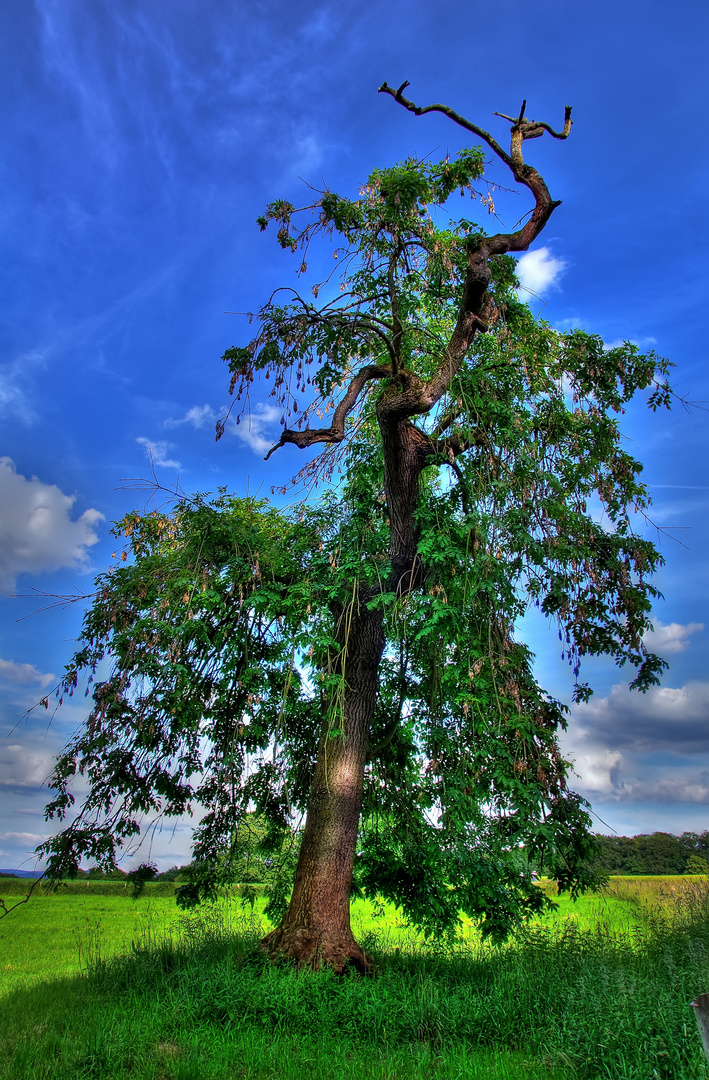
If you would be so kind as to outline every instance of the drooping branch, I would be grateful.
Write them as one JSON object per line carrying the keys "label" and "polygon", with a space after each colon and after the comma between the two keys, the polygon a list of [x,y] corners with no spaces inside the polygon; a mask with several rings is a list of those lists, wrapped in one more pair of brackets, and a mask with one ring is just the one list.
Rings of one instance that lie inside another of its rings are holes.
{"label": "drooping branch", "polygon": [[292,444],[302,449],[318,443],[335,444],[343,441],[345,434],[344,427],[346,418],[355,406],[362,391],[369,381],[390,377],[393,369],[388,365],[368,365],[360,370],[351,381],[345,394],[336,407],[330,428],[320,429],[284,429],[278,442],[269,451],[264,460],[268,460],[277,449],[286,444]]}

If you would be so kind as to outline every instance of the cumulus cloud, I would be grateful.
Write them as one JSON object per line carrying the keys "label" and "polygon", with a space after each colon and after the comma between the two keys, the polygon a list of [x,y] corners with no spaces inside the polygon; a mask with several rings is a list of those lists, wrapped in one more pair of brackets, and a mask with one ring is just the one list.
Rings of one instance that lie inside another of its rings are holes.
{"label": "cumulus cloud", "polygon": [[521,290],[536,294],[541,294],[558,285],[559,280],[567,267],[566,261],[553,255],[547,246],[526,253],[517,260],[516,272],[520,282]]}
{"label": "cumulus cloud", "polygon": [[10,458],[4,457],[0,459],[0,593],[8,594],[14,591],[17,576],[22,573],[38,573],[65,568],[89,569],[88,549],[99,540],[95,528],[104,515],[94,509],[87,509],[75,522],[69,516],[76,497],[66,495],[55,485],[43,484],[36,476],[29,479],[16,472],[14,464]]}
{"label": "cumulus cloud", "polygon": [[136,442],[144,448],[146,455],[153,465],[162,467],[180,469],[182,467],[179,461],[168,456],[170,450],[173,444],[166,441],[154,440],[144,437],[137,437]]}
{"label": "cumulus cloud", "polygon": [[42,744],[37,745],[32,740],[21,743],[9,743],[5,739],[0,746],[0,792],[26,795],[39,793],[53,768],[55,757],[49,746]]}
{"label": "cumulus cloud", "polygon": [[24,685],[36,683],[42,688],[51,683],[54,678],[53,673],[41,673],[34,665],[27,663],[18,663],[0,658],[0,677],[11,682]]}
{"label": "cumulus cloud", "polygon": [[275,435],[267,436],[266,431],[277,423],[281,415],[281,411],[276,406],[259,404],[252,411],[241,419],[241,423],[230,427],[238,439],[249,447],[256,454],[263,455],[270,449],[277,440]]}
{"label": "cumulus cloud", "polygon": [[192,406],[182,418],[177,419],[169,418],[163,423],[166,428],[173,428],[188,424],[197,429],[215,425],[219,415],[209,404]]}
{"label": "cumulus cloud", "polygon": [[664,752],[685,753],[709,753],[709,681],[693,681],[680,688],[652,687],[645,694],[629,691],[624,684],[615,685],[608,696],[574,706],[573,715],[580,735],[612,750],[652,753]]}
{"label": "cumulus cloud", "polygon": [[604,795],[609,795],[615,793],[623,787],[620,771],[623,761],[623,757],[620,753],[602,749],[581,751],[574,754],[574,770],[582,781],[585,789]]}
{"label": "cumulus cloud", "polygon": [[688,639],[691,635],[704,629],[704,623],[677,624],[677,623],[663,624],[659,619],[654,619],[654,630],[646,632],[643,639],[647,648],[661,655],[674,654],[685,651],[690,643]]}
{"label": "cumulus cloud", "polygon": [[569,727],[562,737],[563,752],[573,761],[581,792],[591,799],[618,803],[709,804],[709,681],[693,681],[679,687],[652,687],[645,695],[629,691],[625,685],[615,685],[608,696],[573,706]]}

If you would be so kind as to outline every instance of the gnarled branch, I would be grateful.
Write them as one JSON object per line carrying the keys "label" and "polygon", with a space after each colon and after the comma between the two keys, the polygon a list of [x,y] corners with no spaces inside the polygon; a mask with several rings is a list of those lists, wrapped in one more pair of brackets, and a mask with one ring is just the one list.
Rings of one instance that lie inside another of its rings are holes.
{"label": "gnarled branch", "polygon": [[546,131],[559,140],[567,138],[571,129],[571,107],[566,106],[564,126],[561,132],[556,132],[546,123],[528,120],[524,115],[526,100],[517,118],[503,117],[512,123],[510,154],[486,131],[447,106],[439,104],[420,107],[402,94],[409,84],[407,80],[396,90],[383,83],[378,92],[387,93],[406,109],[418,116],[431,112],[440,112],[482,140],[508,167],[517,181],[530,190],[535,200],[535,206],[526,224],[514,232],[471,238],[468,247],[468,263],[463,293],[456,324],[436,371],[421,388],[418,399],[409,403],[401,396],[394,406],[400,413],[408,405],[409,415],[429,411],[450,387],[451,381],[460,368],[476,333],[488,329],[488,310],[491,303],[488,291],[491,275],[488,261],[492,256],[526,250],[540,233],[559,202],[552,199],[545,182],[537,170],[523,161],[522,146],[525,139],[539,137]]}
{"label": "gnarled branch", "polygon": [[519,117],[515,119],[496,113],[512,123],[509,155],[486,130],[471,122],[448,106],[437,104],[421,107],[403,95],[403,91],[409,84],[407,80],[396,91],[384,82],[378,91],[387,93],[406,109],[419,116],[429,112],[440,112],[485,142],[510,169],[516,180],[531,191],[535,199],[535,208],[530,219],[522,229],[510,234],[499,234],[484,241],[488,254],[500,254],[512,251],[526,250],[544,226],[550,215],[560,202],[552,200],[543,178],[536,169],[524,163],[522,155],[522,145],[525,139],[537,138],[547,131],[556,139],[568,138],[572,123],[570,106],[566,106],[563,132],[557,133],[546,123],[524,118],[525,100]]}
{"label": "gnarled branch", "polygon": [[355,406],[364,386],[370,381],[390,377],[393,369],[388,365],[368,365],[360,370],[353,378],[344,396],[335,409],[331,426],[324,429],[283,429],[280,439],[269,451],[263,460],[268,460],[277,449],[286,444],[292,444],[302,449],[318,443],[332,444],[341,442],[344,438],[344,429],[345,419]]}

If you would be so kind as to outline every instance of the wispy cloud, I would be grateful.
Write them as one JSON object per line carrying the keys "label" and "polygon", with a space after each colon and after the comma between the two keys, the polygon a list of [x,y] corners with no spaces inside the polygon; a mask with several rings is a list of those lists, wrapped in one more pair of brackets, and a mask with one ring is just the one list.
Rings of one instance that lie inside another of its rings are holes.
{"label": "wispy cloud", "polygon": [[31,395],[28,384],[37,371],[46,365],[45,351],[37,349],[28,352],[3,365],[0,369],[0,417],[16,420],[28,425],[36,421],[36,412],[31,402]]}
{"label": "wispy cloud", "polygon": [[209,404],[197,405],[190,408],[183,417],[177,419],[169,418],[165,421],[163,426],[167,428],[175,428],[185,425],[189,425],[196,429],[200,429],[209,425],[214,426],[220,414],[215,411]]}
{"label": "wispy cloud", "polygon": [[51,683],[55,676],[51,673],[41,673],[34,665],[27,663],[18,663],[0,658],[0,677],[14,683],[26,684],[38,683],[42,688]]}
{"label": "wispy cloud", "polygon": [[545,246],[526,253],[517,260],[516,272],[520,281],[521,291],[526,291],[536,295],[540,295],[557,285],[568,265],[565,260],[552,254],[549,248]]}
{"label": "wispy cloud", "polygon": [[146,455],[153,465],[168,468],[173,468],[178,470],[182,468],[181,463],[177,460],[169,457],[168,454],[173,444],[166,441],[154,440],[144,437],[137,437],[136,442],[144,448]]}
{"label": "wispy cloud", "polygon": [[10,593],[14,591],[17,576],[22,573],[36,574],[61,568],[89,569],[88,549],[98,541],[96,526],[104,517],[98,510],[88,509],[74,522],[69,515],[77,498],[64,494],[57,486],[43,483],[36,476],[28,479],[16,472],[14,464],[10,458],[4,456],[0,461],[0,593]]}

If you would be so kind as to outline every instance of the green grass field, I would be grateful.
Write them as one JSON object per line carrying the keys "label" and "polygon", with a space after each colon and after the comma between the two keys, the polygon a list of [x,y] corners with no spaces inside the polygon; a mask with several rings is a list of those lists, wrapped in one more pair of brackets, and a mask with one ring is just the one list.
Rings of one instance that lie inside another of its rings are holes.
{"label": "green grass field", "polygon": [[[705,878],[615,878],[601,896],[561,902],[556,916],[531,926],[501,949],[481,943],[473,927],[466,924],[456,942],[432,947],[402,923],[396,911],[358,900],[353,907],[354,930],[378,962],[376,977],[316,975],[268,965],[254,946],[267,928],[260,899],[254,909],[229,899],[189,916],[180,915],[168,890],[155,885],[136,903],[121,886],[74,886],[70,892],[37,895],[0,922],[0,1077],[9,1078],[95,1077],[140,1080],[206,1080],[226,1078],[302,1080],[313,1077],[401,1080],[610,1078],[678,1080],[709,1077],[689,1000],[709,989],[709,887]],[[0,881],[0,893],[9,904],[14,899]]]}

